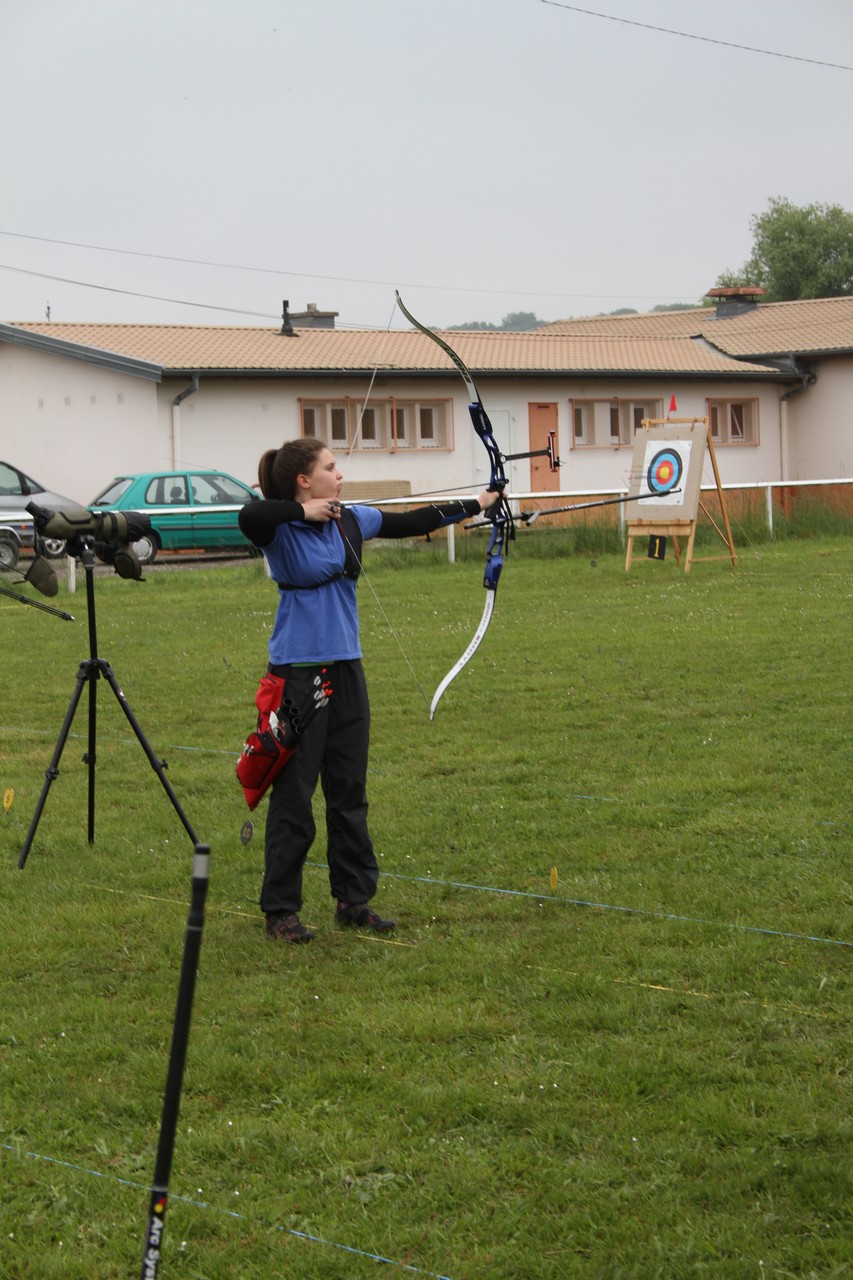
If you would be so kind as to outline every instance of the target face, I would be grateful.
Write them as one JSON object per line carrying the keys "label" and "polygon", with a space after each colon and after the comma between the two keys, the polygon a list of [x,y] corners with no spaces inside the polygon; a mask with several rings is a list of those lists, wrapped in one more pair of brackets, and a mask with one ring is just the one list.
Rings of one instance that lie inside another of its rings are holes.
{"label": "target face", "polygon": [[688,471],[691,445],[691,441],[680,441],[664,444],[658,439],[647,443],[642,473],[641,494],[655,496],[662,505],[680,505],[684,500],[684,491]]}
{"label": "target face", "polygon": [[648,468],[646,480],[649,491],[660,494],[666,494],[679,485],[683,472],[683,466],[681,458],[677,452],[669,447],[657,452]]}

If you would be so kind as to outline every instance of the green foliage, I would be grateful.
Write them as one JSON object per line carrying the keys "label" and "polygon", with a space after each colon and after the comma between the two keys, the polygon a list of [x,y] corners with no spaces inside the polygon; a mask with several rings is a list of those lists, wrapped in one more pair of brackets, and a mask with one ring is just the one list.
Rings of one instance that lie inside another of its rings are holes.
{"label": "green foliage", "polygon": [[[258,910],[263,807],[250,845],[238,839],[247,812],[232,767],[252,714],[276,593],[257,561],[226,569],[150,569],[143,584],[97,577],[99,643],[199,836],[212,847],[210,890],[171,1181],[162,1276],[332,1280],[416,1273],[462,1280],[738,1280],[791,1276],[838,1280],[850,1270],[850,996],[849,741],[851,541],[837,536],[746,547],[738,565],[698,564],[691,573],[640,558],[626,575],[621,552],[555,554],[563,538],[534,530],[515,544],[486,641],[445,696],[432,725],[397,647],[400,643],[429,694],[467,643],[482,609],[479,570],[464,551],[452,567],[441,544],[368,549],[359,601],[374,720],[369,799],[382,880],[378,905],[400,921],[396,938],[379,940],[334,927],[321,836],[306,873],[304,919],[318,930],[310,947],[267,943]],[[62,588],[56,603],[77,615],[75,625],[5,601],[1,792],[15,790],[2,822],[0,1019],[0,1274],[13,1280],[112,1280],[138,1274],[188,908],[192,847],[107,684],[97,682],[96,841],[87,843],[86,701],[83,697],[25,869],[15,866],[87,644],[85,597]]]}
{"label": "green foliage", "polygon": [[717,284],[723,286],[756,285],[767,291],[765,301],[771,302],[850,295],[853,291],[853,213],[838,205],[816,204],[796,206],[783,196],[770,199],[768,210],[752,217],[753,246],[751,255],[740,271],[725,271],[718,277]]}
{"label": "green foliage", "polygon": [[533,330],[547,323],[531,312],[515,312],[505,315],[500,326],[490,322],[468,322],[451,326],[455,330],[525,331]]}

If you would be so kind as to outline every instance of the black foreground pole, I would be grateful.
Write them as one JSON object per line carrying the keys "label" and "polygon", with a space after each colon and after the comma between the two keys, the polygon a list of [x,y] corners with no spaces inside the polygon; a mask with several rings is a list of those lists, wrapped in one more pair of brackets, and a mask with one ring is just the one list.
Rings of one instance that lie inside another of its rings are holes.
{"label": "black foreground pole", "polygon": [[141,1280],[156,1280],[162,1253],[162,1244],[165,1218],[168,1202],[168,1187],[178,1118],[192,1007],[204,921],[204,907],[209,879],[210,848],[206,845],[195,844],[190,905],[174,1022],[171,1050],[164,1096],[159,1140],[150,1200],[141,1271]]}

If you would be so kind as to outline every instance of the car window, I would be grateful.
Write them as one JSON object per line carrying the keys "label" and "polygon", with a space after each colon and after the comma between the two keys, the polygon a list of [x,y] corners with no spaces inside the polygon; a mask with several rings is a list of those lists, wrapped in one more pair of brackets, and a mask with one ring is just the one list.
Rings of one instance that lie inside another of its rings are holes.
{"label": "car window", "polygon": [[105,505],[113,505],[117,503],[130,486],[131,482],[131,478],[117,478],[91,502],[90,506]]}
{"label": "car window", "polygon": [[46,491],[40,484],[15,468],[4,462],[0,462],[0,494],[7,496],[24,496]]}
{"label": "car window", "polygon": [[153,476],[149,481],[144,494],[144,502],[148,505],[173,505],[186,504],[186,476],[179,474]]}
{"label": "car window", "polygon": [[19,476],[17,472],[5,463],[0,463],[0,494],[7,496],[18,495],[22,493]]}
{"label": "car window", "polygon": [[243,504],[254,496],[250,489],[226,474],[201,474],[195,473],[190,475],[194,503],[202,505],[210,505],[219,504],[228,505]]}

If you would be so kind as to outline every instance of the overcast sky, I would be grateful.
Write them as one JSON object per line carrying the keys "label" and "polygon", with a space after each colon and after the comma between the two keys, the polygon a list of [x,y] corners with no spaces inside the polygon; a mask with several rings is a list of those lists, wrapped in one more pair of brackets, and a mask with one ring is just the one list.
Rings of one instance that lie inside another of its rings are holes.
{"label": "overcast sky", "polygon": [[697,302],[723,269],[741,267],[751,248],[750,220],[774,196],[853,207],[850,131],[853,115],[853,1],[842,0],[587,0],[586,11],[541,0],[0,0],[0,321],[56,320],[133,321],[190,324],[274,323],[285,297],[295,311],[310,303],[339,313],[338,325],[385,328],[392,319],[395,286],[413,314],[439,327],[531,310],[544,320],[673,302]]}

